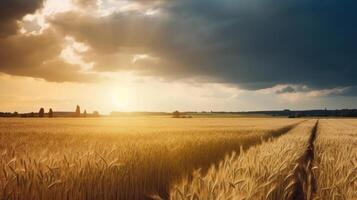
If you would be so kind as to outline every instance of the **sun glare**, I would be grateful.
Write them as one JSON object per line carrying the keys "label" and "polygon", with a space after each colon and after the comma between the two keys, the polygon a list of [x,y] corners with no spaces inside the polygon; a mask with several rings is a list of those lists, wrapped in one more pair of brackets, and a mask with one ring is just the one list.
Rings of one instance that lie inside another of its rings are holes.
{"label": "sun glare", "polygon": [[116,110],[123,111],[130,111],[131,104],[130,103],[132,98],[132,94],[130,90],[128,89],[121,89],[115,90],[117,89],[111,89],[113,90],[109,90],[108,93],[109,99],[102,99],[104,100],[103,104],[104,103],[108,104],[109,101],[111,105],[107,105],[111,108],[113,108],[113,106]]}

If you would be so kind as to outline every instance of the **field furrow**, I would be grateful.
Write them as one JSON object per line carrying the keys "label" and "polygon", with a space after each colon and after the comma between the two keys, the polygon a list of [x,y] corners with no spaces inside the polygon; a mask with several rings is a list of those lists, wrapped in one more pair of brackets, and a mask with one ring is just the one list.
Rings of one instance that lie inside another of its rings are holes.
{"label": "field furrow", "polygon": [[235,200],[252,199],[256,200],[263,199],[279,200],[292,198],[296,189],[297,181],[297,168],[306,164],[301,162],[301,158],[305,156],[312,140],[312,133],[316,132],[316,121],[310,120],[299,125],[286,134],[274,140],[271,140],[242,152],[239,155],[235,154],[227,157],[220,163],[218,167],[212,167],[207,174],[202,174],[199,170],[194,173],[193,178],[188,178],[171,189],[171,200],[199,199],[210,200]]}
{"label": "field furrow", "polygon": [[315,142],[317,135],[319,121],[317,121],[311,131],[311,134],[309,139],[307,148],[303,155],[298,159],[298,163],[293,172],[294,176],[294,189],[288,197],[288,199],[295,200],[312,200],[315,193],[317,189],[316,178],[312,170],[314,160],[315,148]]}

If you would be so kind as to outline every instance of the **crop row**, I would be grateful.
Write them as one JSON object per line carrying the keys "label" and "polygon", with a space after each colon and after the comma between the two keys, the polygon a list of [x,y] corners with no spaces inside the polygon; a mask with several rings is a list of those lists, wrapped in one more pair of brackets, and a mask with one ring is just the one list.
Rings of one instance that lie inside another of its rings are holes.
{"label": "crop row", "polygon": [[298,126],[287,134],[282,136],[278,139],[269,141],[249,149],[241,153],[226,157],[217,167],[212,167],[207,174],[203,174],[199,171],[196,171],[192,179],[187,179],[172,189],[171,194],[171,199],[176,200],[196,199],[217,200],[270,199],[274,200],[279,199],[291,199],[296,191],[296,172],[300,165],[301,156],[305,153],[308,146],[308,142],[315,122],[311,120]]}

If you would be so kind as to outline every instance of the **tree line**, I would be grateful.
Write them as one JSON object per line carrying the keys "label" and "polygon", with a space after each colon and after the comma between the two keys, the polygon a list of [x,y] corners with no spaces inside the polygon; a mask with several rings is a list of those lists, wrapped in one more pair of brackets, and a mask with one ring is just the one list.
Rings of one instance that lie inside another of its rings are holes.
{"label": "tree line", "polygon": [[44,118],[46,117],[50,118],[57,117],[72,117],[79,118],[84,117],[82,118],[91,117],[100,117],[100,115],[98,111],[94,111],[92,114],[88,114],[86,110],[85,109],[83,113],[81,113],[81,109],[79,105],[77,105],[75,111],[76,112],[54,112],[52,108],[51,107],[47,113],[46,113],[44,108],[42,106],[40,109],[38,113],[33,112],[27,113],[23,113],[21,114],[17,112],[16,111],[12,113],[10,112],[0,112],[0,117],[15,117],[32,118],[36,117],[40,118]]}

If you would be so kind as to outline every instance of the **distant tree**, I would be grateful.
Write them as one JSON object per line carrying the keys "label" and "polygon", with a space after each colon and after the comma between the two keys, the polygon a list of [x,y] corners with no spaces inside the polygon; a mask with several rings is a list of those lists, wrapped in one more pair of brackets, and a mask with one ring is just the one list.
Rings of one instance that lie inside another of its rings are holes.
{"label": "distant tree", "polygon": [[87,111],[85,110],[83,114],[83,117],[87,117]]}
{"label": "distant tree", "polygon": [[49,118],[53,118],[53,111],[51,107],[49,110],[48,116]]}
{"label": "distant tree", "polygon": [[32,111],[29,115],[29,117],[35,117],[35,113],[33,112]]}
{"label": "distant tree", "polygon": [[100,115],[98,111],[94,111],[93,113],[93,117],[100,117]]}
{"label": "distant tree", "polygon": [[180,112],[179,111],[175,111],[174,113],[173,111],[173,118],[180,118]]}
{"label": "distant tree", "polygon": [[78,105],[76,106],[75,117],[80,117],[81,112],[80,111],[80,106]]}
{"label": "distant tree", "polygon": [[42,118],[43,118],[45,113],[44,108],[41,108],[39,112],[39,117]]}
{"label": "distant tree", "polygon": [[19,116],[18,112],[15,111],[13,114],[14,117],[18,117]]}

